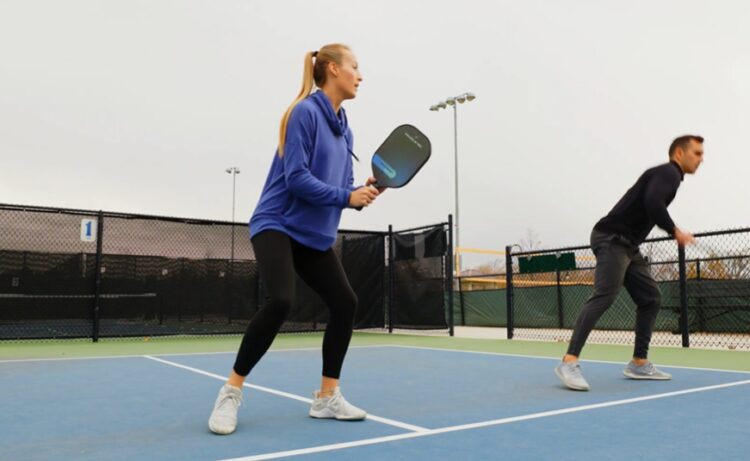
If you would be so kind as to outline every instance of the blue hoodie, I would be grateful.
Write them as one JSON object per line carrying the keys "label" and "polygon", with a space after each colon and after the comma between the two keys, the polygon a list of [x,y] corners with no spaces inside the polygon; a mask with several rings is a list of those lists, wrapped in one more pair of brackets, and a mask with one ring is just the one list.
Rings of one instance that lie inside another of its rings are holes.
{"label": "blue hoodie", "polygon": [[283,232],[305,246],[322,251],[329,249],[335,243],[342,210],[348,206],[350,194],[354,190],[353,183],[352,150],[353,146],[352,134],[343,108],[336,114],[327,96],[321,91],[317,91],[300,102],[293,109],[288,122],[284,153],[281,159],[276,152],[259,201],[249,223],[251,238],[265,230],[275,230]]}

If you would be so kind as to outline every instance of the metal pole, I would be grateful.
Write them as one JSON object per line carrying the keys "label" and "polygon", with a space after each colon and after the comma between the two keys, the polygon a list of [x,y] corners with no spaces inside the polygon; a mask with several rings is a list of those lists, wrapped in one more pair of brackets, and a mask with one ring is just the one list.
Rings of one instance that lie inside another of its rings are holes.
{"label": "metal pole", "polygon": [[559,267],[557,267],[556,270],[557,299],[558,309],[558,326],[561,330],[564,326],[563,298],[561,283],[561,273]]}
{"label": "metal pole", "polygon": [[233,182],[232,205],[232,222],[231,247],[230,268],[234,269],[233,268],[234,255],[235,233],[235,225],[234,227],[235,219],[235,201],[236,179],[236,170],[233,169],[232,174]]}
{"label": "metal pole", "polygon": [[231,324],[232,320],[232,314],[235,307],[233,287],[234,273],[234,258],[235,236],[235,201],[236,179],[236,169],[233,168],[232,173],[233,186],[232,189],[232,206],[231,239],[231,243],[229,267],[229,272],[226,285],[229,289],[228,295],[229,297],[229,311],[227,316],[228,323]]}
{"label": "metal pole", "polygon": [[455,202],[455,212],[454,216],[455,222],[455,232],[454,249],[456,252],[455,270],[456,274],[460,274],[461,270],[460,258],[459,254],[460,250],[460,241],[459,230],[460,226],[459,205],[459,188],[458,179],[459,175],[458,166],[458,146],[457,113],[457,105],[468,101],[473,101],[476,97],[473,93],[468,92],[450,97],[445,100],[431,106],[429,111],[438,111],[442,109],[446,109],[450,104],[454,111],[454,166]]}
{"label": "metal pole", "polygon": [[[698,296],[696,301],[697,301],[696,311],[697,313],[697,323],[698,321],[697,330],[700,331],[705,331],[705,320],[704,308],[705,298],[702,296]],[[701,260],[697,258],[695,262],[696,266],[696,282],[701,282]],[[699,293],[703,293],[703,290],[700,289],[700,284],[697,284],[696,287]]]}
{"label": "metal pole", "polygon": [[464,326],[466,325],[465,314],[465,307],[464,296],[462,286],[461,276],[457,274],[456,278],[458,289],[461,320],[461,325]]}
{"label": "metal pole", "polygon": [[388,319],[388,333],[392,333],[394,321],[393,317],[395,309],[394,310],[395,300],[395,288],[394,284],[395,274],[395,270],[394,263],[395,265],[394,248],[395,248],[394,239],[393,226],[389,224],[388,231],[388,278],[388,309],[387,313]]}
{"label": "metal pole", "polygon": [[235,220],[236,186],[236,176],[240,171],[236,166],[225,170],[232,175],[232,190],[231,235],[230,257],[229,264],[228,276],[226,280],[226,285],[228,289],[228,296],[229,300],[228,305],[229,310],[227,316],[228,323],[232,323],[232,316],[235,306],[235,300],[233,287],[234,279],[235,240]]}
{"label": "metal pole", "polygon": [[696,280],[699,281],[701,280],[701,261],[700,259],[696,259]]}
{"label": "metal pole", "polygon": [[514,334],[514,328],[513,315],[514,311],[513,300],[513,278],[512,253],[512,246],[506,246],[506,317],[507,339],[512,339]]}
{"label": "metal pole", "polygon": [[[459,251],[460,246],[459,231],[459,190],[458,153],[457,128],[457,110],[458,102],[453,103],[454,115],[454,171],[455,177],[454,181],[455,187],[455,246],[454,251]],[[456,262],[457,266],[456,269],[460,274],[461,268],[460,255]]]}
{"label": "metal pole", "polygon": [[101,271],[103,260],[103,212],[100,210],[97,217],[97,233],[96,238],[97,242],[96,249],[95,274],[94,313],[93,311],[92,340],[94,342],[98,342],[99,338],[100,318],[101,282]]}
{"label": "metal pole", "polygon": [[679,287],[681,313],[679,321],[682,335],[682,347],[689,348],[689,330],[688,309],[687,290],[686,269],[685,250],[684,246],[678,245]]}
{"label": "metal pole", "polygon": [[452,338],[454,335],[454,293],[454,285],[452,261],[452,252],[450,234],[452,226],[451,225],[453,220],[450,214],[448,218],[449,246],[449,250],[447,253],[447,270],[449,287],[448,296],[448,300],[449,334]]}

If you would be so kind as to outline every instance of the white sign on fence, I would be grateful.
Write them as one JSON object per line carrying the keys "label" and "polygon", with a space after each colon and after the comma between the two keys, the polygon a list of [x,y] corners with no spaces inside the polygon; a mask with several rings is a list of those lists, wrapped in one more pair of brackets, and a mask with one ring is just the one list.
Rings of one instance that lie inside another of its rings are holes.
{"label": "white sign on fence", "polygon": [[86,242],[95,242],[97,238],[97,219],[91,219],[85,218],[81,220],[81,230],[80,235],[81,241]]}

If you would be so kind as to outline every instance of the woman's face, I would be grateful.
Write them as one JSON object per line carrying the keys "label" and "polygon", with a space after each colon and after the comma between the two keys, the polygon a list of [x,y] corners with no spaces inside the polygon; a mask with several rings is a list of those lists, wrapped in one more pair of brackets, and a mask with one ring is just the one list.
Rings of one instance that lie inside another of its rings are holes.
{"label": "woman's face", "polygon": [[331,70],[332,81],[345,99],[351,99],[355,98],[359,84],[362,80],[361,74],[358,68],[358,63],[353,53],[345,49],[343,54],[341,64],[333,64]]}

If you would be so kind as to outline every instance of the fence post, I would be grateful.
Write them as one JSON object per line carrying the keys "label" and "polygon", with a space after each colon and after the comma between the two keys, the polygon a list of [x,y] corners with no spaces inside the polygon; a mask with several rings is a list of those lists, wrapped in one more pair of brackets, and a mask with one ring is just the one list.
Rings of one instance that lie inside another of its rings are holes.
{"label": "fence post", "polygon": [[559,267],[557,267],[556,270],[557,295],[558,313],[558,325],[560,329],[564,328],[563,298],[561,283],[561,273]]}
{"label": "fence post", "polygon": [[680,318],[680,328],[682,336],[682,346],[689,349],[689,329],[688,310],[687,287],[686,266],[685,249],[683,245],[678,245],[679,284],[680,302],[681,311]]}
{"label": "fence post", "polygon": [[393,226],[389,224],[388,231],[388,243],[389,247],[388,256],[388,301],[388,332],[393,333],[393,316],[395,300],[395,292],[394,285],[395,275],[394,260],[395,262],[394,253],[394,239]]}
{"label": "fence post", "polygon": [[[699,295],[696,300],[696,304],[697,324],[697,331],[706,331],[706,321],[704,309],[705,305],[705,298]],[[695,260],[696,274],[696,287],[700,287],[701,275],[701,262],[700,258]],[[698,292],[702,294],[703,290],[699,289]]]}
{"label": "fence post", "polygon": [[699,281],[701,280],[701,261],[700,259],[696,259],[696,280]]}
{"label": "fence post", "polygon": [[513,301],[514,297],[513,292],[513,277],[512,254],[511,255],[512,246],[508,245],[506,248],[506,306],[507,314],[506,312],[507,328],[507,339],[512,339],[514,334],[514,323],[513,318],[514,310]]}
{"label": "fence post", "polygon": [[464,326],[466,325],[465,316],[465,307],[464,296],[462,286],[461,276],[460,275],[456,277],[456,281],[458,288],[459,300],[461,320],[461,325]]}
{"label": "fence post", "polygon": [[[453,255],[453,245],[452,241],[453,237],[453,218],[452,214],[449,214],[448,219],[448,245],[447,258],[449,262],[445,265],[448,273],[448,280],[449,285],[448,296],[448,303],[449,307],[448,311],[449,321],[449,335],[454,337],[454,278]],[[460,289],[460,278],[458,279],[459,285],[459,291]],[[462,317],[463,315],[463,303],[462,305]]]}
{"label": "fence post", "polygon": [[227,271],[225,279],[224,288],[225,297],[228,301],[227,312],[227,323],[230,324],[232,323],[232,314],[234,307],[234,290],[232,289],[233,281],[233,258],[230,257],[227,266]]}
{"label": "fence post", "polygon": [[100,209],[97,216],[97,246],[95,264],[95,286],[92,330],[92,341],[97,343],[99,338],[100,316],[101,277],[102,259],[103,223],[103,213]]}

